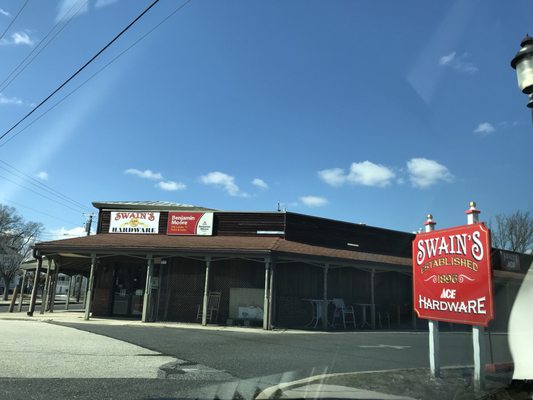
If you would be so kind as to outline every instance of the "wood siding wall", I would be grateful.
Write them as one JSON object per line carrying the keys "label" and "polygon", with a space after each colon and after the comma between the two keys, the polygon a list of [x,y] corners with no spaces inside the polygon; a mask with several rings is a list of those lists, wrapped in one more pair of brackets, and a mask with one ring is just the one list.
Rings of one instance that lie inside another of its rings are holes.
{"label": "wood siding wall", "polygon": [[[266,236],[257,234],[258,231],[272,231],[283,232],[285,228],[285,213],[241,213],[237,212],[233,213],[226,212],[220,213],[214,212],[214,225],[213,234],[223,236]],[[108,233],[110,225],[111,211],[104,210],[99,213],[97,233]],[[159,234],[166,235],[167,229],[168,211],[160,211],[159,230]],[[269,235],[268,236],[274,236],[283,237],[283,234]]]}
{"label": "wood siding wall", "polygon": [[[411,245],[414,235],[406,233],[362,225],[292,213],[286,213],[286,232],[285,237],[287,240],[340,249],[405,257],[411,257]],[[350,246],[346,243],[356,244],[358,247]]]}
{"label": "wood siding wall", "polygon": [[[264,235],[258,235],[256,231],[274,231],[285,232],[285,213],[224,213],[215,213],[215,230],[217,235],[226,236],[266,236]],[[276,236],[283,237],[283,235],[269,235],[267,236]]]}
{"label": "wood siding wall", "polygon": [[108,263],[98,264],[95,273],[94,294],[92,306],[91,308],[93,315],[106,317],[111,316],[112,310],[112,297],[113,279],[114,275],[113,270],[113,265]]}

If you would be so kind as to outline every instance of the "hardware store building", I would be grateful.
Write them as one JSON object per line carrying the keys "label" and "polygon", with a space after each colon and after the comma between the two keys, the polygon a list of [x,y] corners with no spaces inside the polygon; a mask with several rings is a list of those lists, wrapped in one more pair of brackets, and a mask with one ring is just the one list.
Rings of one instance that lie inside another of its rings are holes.
{"label": "hardware store building", "polygon": [[[321,329],[344,328],[372,328],[423,327],[423,321],[417,319],[412,310],[411,244],[414,235],[407,233],[288,212],[229,212],[164,202],[94,202],[99,211],[96,235],[55,241],[36,243],[34,253],[40,264],[47,263],[55,265],[54,271],[72,275],[81,274],[89,277],[88,294],[85,316],[140,318],[144,321],[171,321],[228,324],[260,325],[265,329],[276,327],[307,327]],[[508,315],[527,266],[521,255],[493,251],[493,277],[496,319],[492,324],[505,328]],[[344,319],[338,301],[332,299],[341,299],[347,310],[354,313]]]}

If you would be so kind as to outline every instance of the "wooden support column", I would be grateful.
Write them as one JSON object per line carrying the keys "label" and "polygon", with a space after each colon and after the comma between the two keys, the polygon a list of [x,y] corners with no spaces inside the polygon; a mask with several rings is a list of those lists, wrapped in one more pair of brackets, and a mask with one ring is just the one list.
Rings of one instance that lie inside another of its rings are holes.
{"label": "wooden support column", "polygon": [[85,304],[85,308],[84,319],[89,320],[91,310],[93,286],[94,286],[94,277],[96,265],[97,258],[95,253],[91,253],[91,260],[90,275],[89,279],[88,286],[84,302]]}
{"label": "wooden support column", "polygon": [[[76,278],[75,288],[74,290],[76,293],[76,302],[79,303],[81,295],[82,277],[83,279],[82,275],[77,275]],[[76,289],[77,287],[77,291]]]}
{"label": "wooden support column", "polygon": [[268,320],[268,329],[272,331],[274,324],[274,320],[275,298],[274,284],[275,280],[275,264],[274,260],[271,260],[270,273],[269,297]]}
{"label": "wooden support column", "polygon": [[56,295],[58,278],[59,274],[59,269],[60,267],[58,263],[54,260],[54,266],[55,264],[53,279],[51,291],[50,301],[50,305],[49,309],[52,313],[54,310]]}
{"label": "wooden support column", "polygon": [[73,277],[71,274],[69,277],[69,283],[67,291],[66,301],[65,306],[65,310],[69,310],[70,301],[71,291],[73,281]]}
{"label": "wooden support column", "polygon": [[18,312],[21,312],[22,310],[23,303],[24,297],[24,289],[26,284],[26,280],[27,272],[28,271],[24,270],[22,278],[21,287],[20,297],[20,301],[18,307]]}
{"label": "wooden support column", "polygon": [[269,288],[270,266],[270,258],[265,258],[264,262],[265,264],[265,270],[264,291],[264,295],[263,316],[263,329],[268,331],[269,308]]}
{"label": "wooden support column", "polygon": [[150,310],[152,297],[152,285],[153,267],[154,261],[150,253],[147,257],[147,266],[145,288],[144,295],[143,299],[142,322],[147,322],[151,321],[151,314]]}
{"label": "wooden support column", "polygon": [[[155,302],[155,306],[153,320],[157,321],[161,320],[160,313],[161,293],[162,293],[163,271],[166,266],[163,262],[162,260],[159,266],[158,282],[157,289],[157,297]],[[166,263],[166,259],[164,262]]]}
{"label": "wooden support column", "polygon": [[208,304],[209,288],[210,266],[211,262],[211,258],[210,256],[206,256],[205,261],[206,264],[205,273],[204,292],[202,308],[202,325],[205,326],[207,325],[207,314]]}
{"label": "wooden support column", "polygon": [[51,264],[51,259],[47,257],[47,270],[45,283],[41,302],[41,309],[40,314],[44,314],[45,311],[47,307],[48,301],[48,297],[50,284]]}
{"label": "wooden support column", "polygon": [[88,280],[86,277],[82,276],[81,278],[80,291],[84,281],[86,282],[86,285],[84,293],[83,302],[83,307],[85,310],[87,303],[87,296],[89,288]]}
{"label": "wooden support column", "polygon": [[30,301],[29,309],[27,313],[28,316],[33,316],[33,315],[35,308],[36,299],[39,283],[39,279],[41,271],[42,265],[42,257],[39,257],[37,266],[35,272],[34,280]]}
{"label": "wooden support column", "polygon": [[370,284],[371,306],[371,311],[370,309],[371,315],[370,314],[371,321],[371,329],[375,330],[376,328],[376,317],[375,296],[375,269],[371,269],[370,276]]}
{"label": "wooden support column", "polygon": [[322,315],[322,326],[323,330],[327,330],[328,328],[328,300],[327,296],[328,276],[329,264],[325,264],[323,272],[324,273],[323,280],[323,294]]}
{"label": "wooden support column", "polygon": [[11,313],[13,312],[16,301],[16,298],[18,294],[18,285],[16,285],[12,295],[12,299],[11,300],[8,308],[8,312]]}

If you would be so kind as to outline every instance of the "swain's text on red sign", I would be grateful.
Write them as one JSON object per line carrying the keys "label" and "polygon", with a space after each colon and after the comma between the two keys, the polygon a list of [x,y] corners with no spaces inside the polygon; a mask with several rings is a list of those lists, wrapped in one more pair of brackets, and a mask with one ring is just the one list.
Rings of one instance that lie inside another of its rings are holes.
{"label": "swain's text on red sign", "polygon": [[487,326],[493,315],[492,285],[490,259],[490,232],[483,223],[476,224],[418,234],[413,242],[413,280],[414,308],[419,318],[475,325]]}

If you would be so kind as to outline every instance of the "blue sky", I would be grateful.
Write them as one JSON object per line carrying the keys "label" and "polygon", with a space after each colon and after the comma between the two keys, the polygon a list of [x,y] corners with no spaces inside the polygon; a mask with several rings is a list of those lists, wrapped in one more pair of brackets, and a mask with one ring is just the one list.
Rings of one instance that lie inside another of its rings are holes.
{"label": "blue sky", "polygon": [[[228,210],[275,210],[278,201],[290,211],[408,231],[419,229],[430,211],[441,228],[467,223],[464,212],[470,200],[477,200],[482,220],[518,209],[533,212],[532,160],[533,130],[526,97],[519,92],[510,62],[526,32],[532,32],[533,10],[529,0],[424,2],[370,1],[192,1],[37,121],[9,141],[0,141],[0,177],[0,202],[16,207],[25,218],[45,224],[44,240],[75,232],[84,222],[83,210],[46,199],[18,184],[48,195],[12,170],[12,166],[90,208],[93,200],[164,200]],[[55,24],[64,25],[63,15],[79,11],[53,40],[8,86],[0,85],[0,128],[4,133],[141,12],[151,2],[99,0],[29,1],[0,43],[0,83],[40,43]],[[170,14],[181,2],[162,1],[74,81],[42,108],[46,111]],[[13,20],[24,1],[0,1],[0,33]]]}

